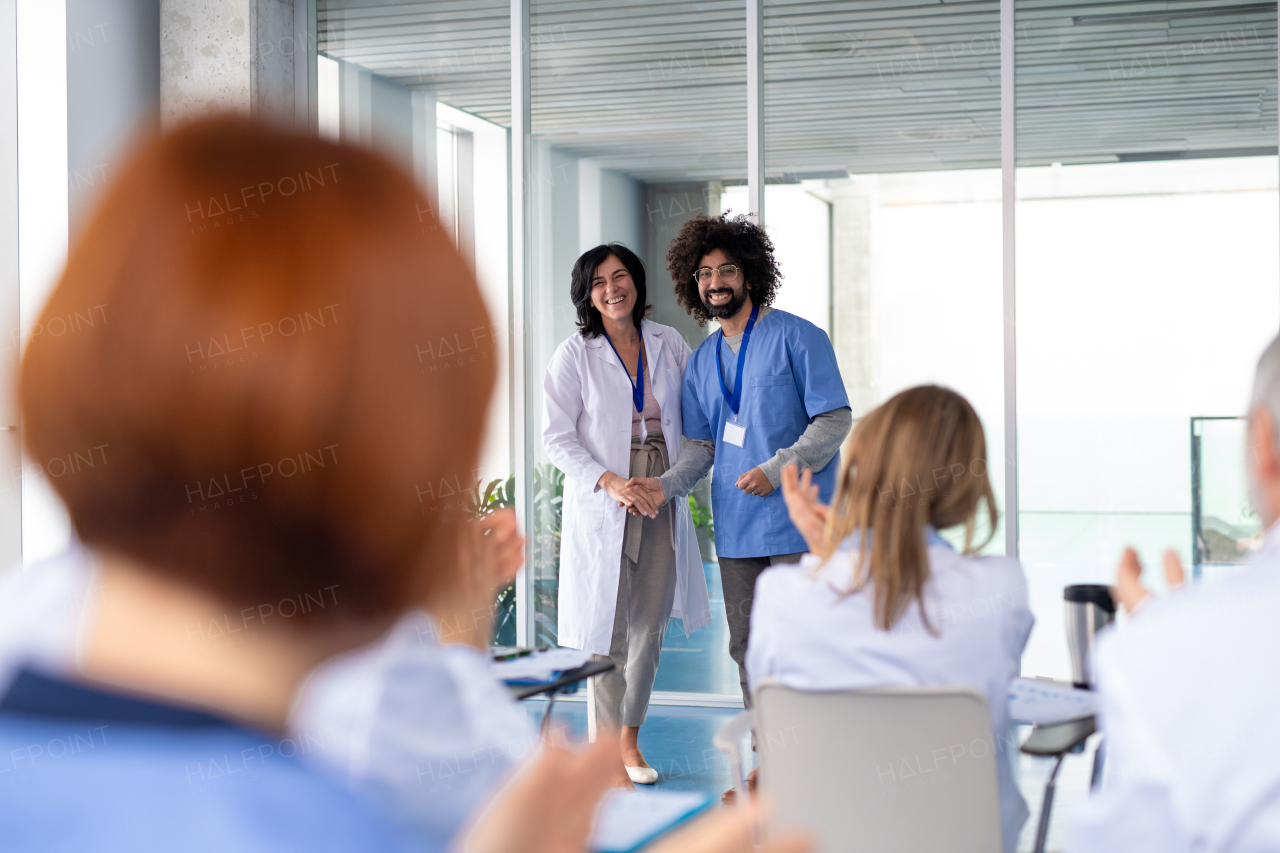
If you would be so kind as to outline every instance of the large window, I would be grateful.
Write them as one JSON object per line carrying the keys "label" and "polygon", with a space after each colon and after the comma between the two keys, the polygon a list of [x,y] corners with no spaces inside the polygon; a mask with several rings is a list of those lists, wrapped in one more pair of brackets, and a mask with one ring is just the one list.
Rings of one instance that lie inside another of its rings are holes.
{"label": "large window", "polygon": [[[1004,465],[1001,272],[1000,159],[999,3],[993,0],[932,6],[880,9],[857,3],[767,3],[764,13],[765,207],[767,226],[784,263],[783,301],[794,293],[806,294],[793,308],[830,332],[856,417],[908,386],[927,382],[948,385],[968,397],[983,419],[991,454],[989,474],[1002,500]],[[829,270],[825,303],[812,289],[824,270]],[[1003,536],[997,529],[987,551],[1004,552]],[[819,199],[829,220],[817,222]]]}
{"label": "large window", "polygon": [[[415,174],[426,189],[432,210],[418,212],[425,224],[433,213],[475,272],[493,323],[489,333],[497,345],[499,371],[480,462],[472,480],[483,489],[495,480],[504,482],[513,475],[509,344],[511,328],[510,307],[508,136],[510,109],[509,4],[501,2],[398,2],[376,6],[345,0],[319,0],[319,124],[321,133],[344,142],[370,145],[390,155]],[[423,370],[446,369],[450,359],[462,356],[439,342],[419,348]],[[440,489],[419,498],[440,505],[464,505],[466,496]]]}
{"label": "large window", "polygon": [[[675,327],[694,348],[707,334],[676,305],[665,262],[666,247],[686,220],[700,213],[719,213],[723,183],[743,180],[746,170],[745,50],[739,35],[745,23],[742,3],[688,5],[534,0],[530,7],[532,150],[529,188],[531,219],[527,428],[534,433],[532,529],[536,531],[530,591],[537,641],[555,642],[557,624],[559,504],[554,499],[563,486],[541,448],[542,375],[557,345],[576,332],[576,313],[569,299],[570,271],[584,250],[606,242],[622,242],[638,254],[646,265],[652,320]],[[671,625],[655,689],[730,694],[738,691],[736,669],[727,653],[727,630],[716,572],[707,566],[715,622],[687,639],[678,620]],[[709,495],[704,486],[694,492],[709,510]],[[713,557],[704,531],[704,556]]]}
{"label": "large window", "polygon": [[1131,543],[1152,564],[1168,546],[1192,558],[1191,417],[1243,415],[1255,360],[1280,325],[1276,120],[1276,20],[1274,7],[1220,6],[1199,2],[1080,5],[1068,14],[1020,1],[1016,45],[1018,76],[1018,427],[1020,548],[1038,624],[1024,660],[1025,673],[1063,677],[1070,672],[1062,625],[1062,586],[1075,582],[1111,582],[1120,550]]}
{"label": "large window", "polygon": [[[999,554],[1016,543],[1038,623],[1023,665],[1027,675],[1067,674],[1060,589],[1067,583],[1110,580],[1120,547],[1134,543],[1150,561],[1169,544],[1192,558],[1191,419],[1242,415],[1253,361],[1280,323],[1275,7],[1147,0],[1062,7],[1018,0],[1013,40],[1002,42],[999,0],[905,7],[813,0],[777,0],[762,7],[763,212],[785,274],[779,304],[829,330],[856,416],[913,383],[941,382],[968,396],[984,421],[1002,521],[987,550]],[[554,348],[575,331],[568,272],[583,249],[618,240],[635,249],[648,266],[654,320],[677,327],[693,347],[707,334],[675,306],[665,274],[664,249],[684,221],[700,212],[750,211],[748,21],[742,0],[699,3],[530,0],[523,38],[531,69],[526,89],[511,50],[510,1],[370,3],[320,0],[322,68],[321,126],[387,148],[430,184],[446,226],[478,271],[517,373],[499,389],[482,477],[516,476],[527,496],[523,520],[532,541],[522,598],[526,643],[556,641],[560,476],[541,452],[541,375]],[[690,639],[670,629],[657,689],[733,694],[721,618]],[[524,91],[530,118],[527,137],[511,140],[513,94]],[[508,185],[507,150],[528,149],[527,181]],[[508,233],[507,203],[528,214],[527,240]],[[1001,109],[1003,86],[1016,82],[1015,109]],[[1016,231],[1002,215],[1016,188]],[[716,608],[714,552],[704,548]],[[1016,244],[1016,289],[1005,261]],[[1016,128],[1017,149],[1001,149]]]}

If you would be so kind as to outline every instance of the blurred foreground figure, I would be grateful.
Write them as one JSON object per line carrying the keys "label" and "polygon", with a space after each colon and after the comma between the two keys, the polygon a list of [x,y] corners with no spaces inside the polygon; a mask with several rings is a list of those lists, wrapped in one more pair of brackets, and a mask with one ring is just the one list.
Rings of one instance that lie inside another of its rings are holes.
{"label": "blurred foreground figure", "polygon": [[[489,328],[479,294],[442,234],[418,222],[425,203],[409,180],[376,156],[226,118],[196,123],[143,147],[124,170],[76,246],[41,319],[70,318],[65,335],[35,335],[24,353],[21,388],[27,452],[47,470],[98,573],[74,673],[23,671],[0,703],[0,744],[13,780],[1,806],[8,837],[25,850],[107,846],[131,849],[394,848],[393,837],[346,792],[298,763],[307,746],[283,735],[296,687],[314,666],[336,653],[374,639],[411,605],[447,582],[453,528],[443,511],[424,511],[414,487],[470,472],[495,369],[487,358],[450,371],[423,372],[414,344]],[[96,324],[76,320],[97,308]]]}
{"label": "blurred foreground figure", "polygon": [[[65,503],[80,544],[35,575],[6,579],[7,612],[25,588],[33,611],[0,630],[0,777],[8,782],[0,807],[6,847],[24,850],[441,850],[445,842],[427,832],[411,839],[300,759],[339,754],[366,734],[287,731],[299,687],[318,664],[424,617],[412,608],[456,612],[480,593],[455,508],[422,497],[471,478],[494,376],[490,323],[471,275],[439,229],[411,178],[378,156],[231,117],[194,123],[143,147],[127,165],[76,245],[39,324],[66,317],[65,334],[33,336],[21,365],[26,447]],[[604,742],[580,755],[548,748],[502,788],[455,848],[482,853],[583,851],[594,809],[620,759]],[[668,853],[746,853],[754,814],[736,812],[698,822],[654,848]],[[372,715],[360,719],[384,728],[387,740],[429,736],[439,718]],[[468,340],[475,359],[430,370],[419,357],[428,342]],[[778,853],[805,849],[794,841],[765,847]],[[441,695],[441,708],[466,707]],[[388,726],[418,726],[406,736]]]}
{"label": "blurred foreground figure", "polygon": [[[1072,849],[1092,853],[1112,851],[1232,851],[1236,853],[1280,850],[1280,731],[1275,722],[1280,702],[1280,674],[1274,662],[1280,643],[1280,443],[1280,342],[1278,338],[1264,351],[1257,368],[1250,406],[1246,467],[1251,505],[1266,527],[1264,542],[1243,572],[1210,586],[1178,590],[1154,600],[1139,585],[1140,564],[1131,550],[1122,561],[1116,595],[1134,619],[1099,637],[1096,666],[1106,757],[1102,781],[1078,815],[1071,836]],[[1172,588],[1182,580],[1176,557],[1166,555],[1165,572]]]}

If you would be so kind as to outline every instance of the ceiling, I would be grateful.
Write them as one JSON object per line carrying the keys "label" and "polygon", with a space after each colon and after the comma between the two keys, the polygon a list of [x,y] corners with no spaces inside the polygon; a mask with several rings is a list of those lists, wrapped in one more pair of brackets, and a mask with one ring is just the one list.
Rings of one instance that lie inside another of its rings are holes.
{"label": "ceiling", "polygon": [[[1276,3],[1157,0],[1063,5],[1045,0],[1018,0],[1016,26],[1018,151],[1021,164],[1095,162],[1275,152],[1278,145]],[[997,166],[1000,159],[999,0],[924,3],[899,0],[769,0],[765,7],[765,106],[767,171],[774,180],[873,172]],[[534,136],[647,181],[740,180],[746,171],[745,3],[741,0],[666,3],[660,0],[535,0],[531,9]],[[320,49],[500,124],[510,124],[509,0],[418,2],[319,0]]]}

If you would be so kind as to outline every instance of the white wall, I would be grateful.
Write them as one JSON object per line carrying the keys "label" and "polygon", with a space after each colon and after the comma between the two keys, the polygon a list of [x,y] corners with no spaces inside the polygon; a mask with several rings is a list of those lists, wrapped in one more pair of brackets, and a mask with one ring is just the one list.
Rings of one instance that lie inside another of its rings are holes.
{"label": "white wall", "polygon": [[490,406],[485,441],[481,451],[480,480],[504,479],[512,473],[512,448],[510,396],[509,343],[511,331],[508,220],[508,129],[444,104],[437,104],[437,121],[470,132],[473,146],[473,204],[476,276],[490,316],[499,364],[498,376]]}
{"label": "white wall", "polygon": [[[17,36],[18,100],[20,324],[24,339],[29,334],[66,261],[68,237],[67,48],[66,4],[60,0],[17,0]],[[24,462],[22,485],[23,563],[28,565],[64,549],[70,535],[69,520],[47,483],[37,472],[38,459]]]}
{"label": "white wall", "polygon": [[20,338],[18,195],[17,37],[15,0],[0,0],[0,333],[4,334],[0,342],[0,571],[19,563],[21,558],[21,456],[16,384]]}
{"label": "white wall", "polygon": [[336,128],[339,142],[371,147],[396,160],[411,171],[425,189],[434,192],[436,163],[436,100],[430,94],[410,89],[352,63],[323,56],[317,58],[319,64],[318,85],[319,123],[322,133],[332,139]]}
{"label": "white wall", "polygon": [[[820,181],[795,185],[766,185],[766,230],[775,248],[775,256],[783,277],[772,306],[804,318],[831,334],[831,209]],[[725,187],[721,200],[721,210],[739,212],[747,209],[747,191],[745,186]]]}

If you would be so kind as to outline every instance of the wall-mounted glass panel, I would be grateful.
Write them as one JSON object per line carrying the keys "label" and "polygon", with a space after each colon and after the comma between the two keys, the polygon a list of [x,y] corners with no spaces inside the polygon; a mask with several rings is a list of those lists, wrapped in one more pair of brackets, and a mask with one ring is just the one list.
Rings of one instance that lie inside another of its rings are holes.
{"label": "wall-mounted glass panel", "polygon": [[1192,558],[1192,478],[1189,417],[1244,415],[1255,360],[1280,324],[1276,92],[1276,13],[1274,5],[1189,2],[1085,3],[1068,9],[1038,0],[1020,0],[1017,6],[1018,259],[1018,391],[1021,555],[1029,577],[1037,625],[1022,666],[1026,675],[1065,676],[1070,672],[1062,623],[1062,588],[1069,583],[1112,581],[1121,548],[1135,545],[1148,565],[1158,565],[1162,550],[1174,546],[1186,562]]}
{"label": "wall-mounted glass panel", "polygon": [[[856,417],[903,389],[923,382],[953,387],[972,402],[984,422],[990,459],[988,470],[1002,508],[1004,471],[1001,246],[999,3],[994,0],[915,6],[876,7],[869,4],[790,0],[765,4],[765,85],[766,219],[786,275],[780,305],[793,293],[801,294],[792,309],[829,330]],[[986,551],[1003,553],[1003,532],[998,529]],[[814,219],[819,204],[826,209],[825,228]],[[735,186],[726,190],[726,200],[746,196]]]}
{"label": "wall-mounted glass panel", "polygon": [[[694,4],[584,0],[535,0],[531,6],[532,94],[532,275],[530,287],[530,422],[535,449],[534,568],[536,633],[540,643],[558,639],[562,517],[557,497],[570,488],[595,485],[566,483],[544,452],[542,439],[543,375],[556,347],[577,332],[570,294],[570,273],[579,254],[603,242],[623,242],[644,261],[652,320],[675,328],[694,349],[707,334],[677,305],[665,261],[667,247],[685,221],[700,213],[719,213],[722,184],[742,181],[746,173],[746,88],[744,4],[731,0]],[[700,531],[715,620],[686,639],[681,621],[673,620],[668,630],[655,689],[734,694],[738,691],[737,669],[728,655],[723,607],[705,522]],[[694,491],[705,511],[710,503],[705,483]],[[620,547],[605,559],[620,560]]]}

